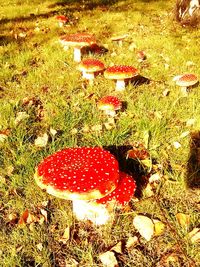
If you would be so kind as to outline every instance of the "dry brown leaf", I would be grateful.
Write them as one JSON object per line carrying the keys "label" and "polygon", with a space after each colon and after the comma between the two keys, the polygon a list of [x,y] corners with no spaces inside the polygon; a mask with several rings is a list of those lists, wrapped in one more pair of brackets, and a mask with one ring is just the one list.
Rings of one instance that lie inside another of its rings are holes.
{"label": "dry brown leaf", "polygon": [[14,121],[14,124],[17,125],[22,121],[28,118],[29,116],[30,115],[25,112],[18,112],[16,117]]}
{"label": "dry brown leaf", "polygon": [[40,209],[40,211],[44,218],[46,223],[48,222],[48,215],[46,210],[44,209]]}
{"label": "dry brown leaf", "polygon": [[129,237],[126,243],[126,248],[128,249],[133,247],[137,244],[138,244],[139,241],[137,236],[135,236],[131,237],[133,236]]}
{"label": "dry brown leaf", "polygon": [[38,243],[36,246],[39,251],[42,251],[43,249],[43,244],[42,243]]}
{"label": "dry brown leaf", "polygon": [[165,97],[169,95],[170,91],[169,89],[165,89],[162,93],[163,96]]}
{"label": "dry brown leaf", "polygon": [[200,242],[200,228],[194,228],[188,235],[191,240],[192,243],[195,243]]}
{"label": "dry brown leaf", "polygon": [[23,248],[22,244],[21,246],[16,247],[16,252],[19,253]]}
{"label": "dry brown leaf", "polygon": [[0,133],[0,143],[2,143],[9,137],[7,135]]}
{"label": "dry brown leaf", "polygon": [[173,141],[173,146],[177,149],[178,149],[182,146],[181,145],[179,142],[175,141],[174,143]]}
{"label": "dry brown leaf", "polygon": [[48,137],[47,133],[45,133],[41,136],[38,136],[35,140],[34,144],[36,145],[34,146],[41,147],[45,147],[46,146],[48,141]]}
{"label": "dry brown leaf", "polygon": [[177,213],[176,216],[176,218],[179,224],[183,227],[188,227],[190,223],[190,216],[186,214],[182,213]]}
{"label": "dry brown leaf", "polygon": [[78,266],[79,263],[74,259],[72,258],[73,259],[65,260],[65,267],[74,267]]}
{"label": "dry brown leaf", "polygon": [[122,242],[121,241],[119,242],[114,246],[109,250],[112,251],[113,251],[117,253],[122,254]]}
{"label": "dry brown leaf", "polygon": [[19,225],[24,224],[26,223],[29,213],[28,209],[26,209],[21,216],[18,223]]}
{"label": "dry brown leaf", "polygon": [[91,127],[91,130],[97,132],[98,132],[102,131],[102,127],[103,129],[102,125],[98,124],[100,125],[95,125]]}
{"label": "dry brown leaf", "polygon": [[196,119],[192,118],[190,120],[189,118],[186,122],[186,126],[188,126],[189,127],[194,125],[196,121]]}
{"label": "dry brown leaf", "polygon": [[102,262],[103,266],[108,267],[117,267],[118,265],[117,259],[116,258],[114,252],[110,251],[108,251],[104,253],[99,256],[100,261]]}
{"label": "dry brown leaf", "polygon": [[62,242],[64,244],[68,243],[67,242],[70,238],[70,227],[68,226],[69,227],[65,228],[62,238],[59,239],[59,242]]}
{"label": "dry brown leaf", "polygon": [[146,216],[142,215],[136,215],[133,220],[133,224],[136,229],[137,229],[141,236],[147,240],[148,242],[151,239],[154,233],[154,225],[152,220]]}

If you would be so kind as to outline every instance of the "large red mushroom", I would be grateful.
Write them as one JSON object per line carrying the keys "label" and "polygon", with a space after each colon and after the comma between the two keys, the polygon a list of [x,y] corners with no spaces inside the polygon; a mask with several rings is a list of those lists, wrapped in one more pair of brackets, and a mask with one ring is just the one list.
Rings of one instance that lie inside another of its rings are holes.
{"label": "large red mushroom", "polygon": [[61,44],[65,47],[67,47],[72,46],[74,49],[74,61],[76,62],[80,62],[81,60],[81,48],[87,46],[89,46],[96,43],[96,39],[95,39],[94,35],[86,33],[74,33],[76,34],[71,34],[63,36],[60,39]]}
{"label": "large red mushroom", "polygon": [[115,65],[110,67],[109,67],[105,70],[104,74],[105,78],[109,79],[116,80],[116,90],[119,91],[123,91],[125,88],[125,81],[129,80],[137,75],[138,75],[138,70],[135,68],[131,66],[121,65]]}
{"label": "large red mushroom", "polygon": [[81,147],[77,148],[69,148],[59,151],[43,160],[38,166],[34,177],[36,182],[41,188],[46,190],[50,194],[60,198],[72,200],[76,199],[87,200],[101,198],[115,189],[118,183],[119,178],[118,163],[114,156],[109,152],[99,147]]}

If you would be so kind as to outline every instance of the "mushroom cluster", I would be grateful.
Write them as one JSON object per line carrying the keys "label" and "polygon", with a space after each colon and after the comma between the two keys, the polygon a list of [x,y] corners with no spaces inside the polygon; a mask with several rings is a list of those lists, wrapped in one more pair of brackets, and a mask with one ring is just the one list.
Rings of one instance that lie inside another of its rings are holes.
{"label": "mushroom cluster", "polygon": [[134,193],[136,186],[134,179],[129,175],[119,171],[118,161],[115,158],[109,151],[99,147],[79,147],[77,148],[68,148],[57,152],[49,156],[40,163],[37,168],[34,177],[37,184],[43,190],[52,195],[63,199],[72,200],[73,204],[73,211],[77,218],[83,220],[91,220],[95,225],[105,224],[112,216],[116,206],[121,207],[127,204],[131,199]]}

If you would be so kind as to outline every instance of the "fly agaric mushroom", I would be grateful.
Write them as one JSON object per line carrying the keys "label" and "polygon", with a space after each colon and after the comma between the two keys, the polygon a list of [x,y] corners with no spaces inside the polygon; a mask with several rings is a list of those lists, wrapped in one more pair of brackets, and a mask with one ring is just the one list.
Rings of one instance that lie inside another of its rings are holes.
{"label": "fly agaric mushroom", "polygon": [[67,46],[72,46],[74,49],[74,61],[76,62],[80,62],[81,60],[81,48],[87,46],[89,46],[96,43],[96,40],[94,36],[90,34],[86,33],[77,33],[75,34],[71,34],[63,36],[60,40],[62,45],[69,47]]}
{"label": "fly agaric mushroom", "polygon": [[109,115],[113,117],[116,115],[116,111],[120,110],[122,108],[122,104],[121,100],[117,97],[113,96],[104,96],[106,97],[102,97],[99,101],[97,105],[99,110],[103,110],[107,116],[108,115]]}
{"label": "fly agaric mushroom", "polygon": [[88,80],[89,80],[90,84],[93,84],[93,81],[95,77],[95,75],[97,75],[105,69],[105,67],[103,63],[100,60],[96,59],[89,58],[81,61],[78,66],[78,70],[82,71],[82,76]]}
{"label": "fly agaric mushroom", "polygon": [[118,183],[119,178],[118,163],[114,156],[109,152],[99,147],[83,147],[81,148],[68,148],[57,152],[43,160],[39,165],[34,176],[35,180],[39,187],[46,190],[50,194],[60,198],[71,200],[79,199],[84,200],[96,199],[101,198],[115,189]]}
{"label": "fly agaric mushroom", "polygon": [[121,208],[129,203],[134,194],[134,193],[136,189],[136,184],[133,178],[129,175],[123,172],[120,172],[120,180],[116,189],[104,197],[100,199],[92,201],[87,201],[75,200],[73,203],[73,210],[76,215],[77,218],[81,220],[89,220],[95,224],[97,225],[101,225],[107,223],[113,215],[114,213],[114,209],[117,208]]}
{"label": "fly agaric mushroom", "polygon": [[123,35],[115,36],[111,37],[111,39],[114,43],[115,42],[121,47],[123,43],[123,40],[129,35],[125,34]]}
{"label": "fly agaric mushroom", "polygon": [[69,20],[66,16],[62,15],[58,15],[57,17],[56,15],[56,20],[57,20],[60,27],[63,27],[68,21],[69,23]]}
{"label": "fly agaric mushroom", "polygon": [[126,81],[132,78],[137,75],[138,75],[138,70],[135,68],[131,66],[119,65],[116,65],[109,67],[105,70],[104,74],[105,78],[110,79],[116,80],[116,90],[119,91],[123,91],[125,88],[125,81]]}
{"label": "fly agaric mushroom", "polygon": [[175,76],[173,80],[177,83],[175,84],[181,87],[181,91],[183,94],[187,94],[189,89],[189,87],[191,87],[197,83],[198,83],[198,79],[196,75],[194,74],[182,74],[184,75]]}

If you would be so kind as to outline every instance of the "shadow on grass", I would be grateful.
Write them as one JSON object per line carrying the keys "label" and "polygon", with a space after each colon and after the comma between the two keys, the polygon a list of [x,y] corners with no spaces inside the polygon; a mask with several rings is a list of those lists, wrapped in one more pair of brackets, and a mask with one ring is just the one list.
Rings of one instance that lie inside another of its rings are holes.
{"label": "shadow on grass", "polygon": [[135,194],[137,197],[141,197],[142,195],[142,191],[145,186],[147,181],[144,178],[147,174],[145,170],[141,165],[139,161],[140,160],[135,159],[127,158],[127,152],[132,149],[133,149],[133,146],[131,145],[125,145],[121,146],[109,145],[111,146],[106,146],[103,148],[109,151],[114,155],[118,162],[120,171],[122,171],[130,175],[135,179],[137,186],[137,188]]}
{"label": "shadow on grass", "polygon": [[187,165],[186,184],[189,188],[195,189],[200,189],[200,131],[196,131],[196,132],[191,133],[190,147],[190,151],[188,160]]}

